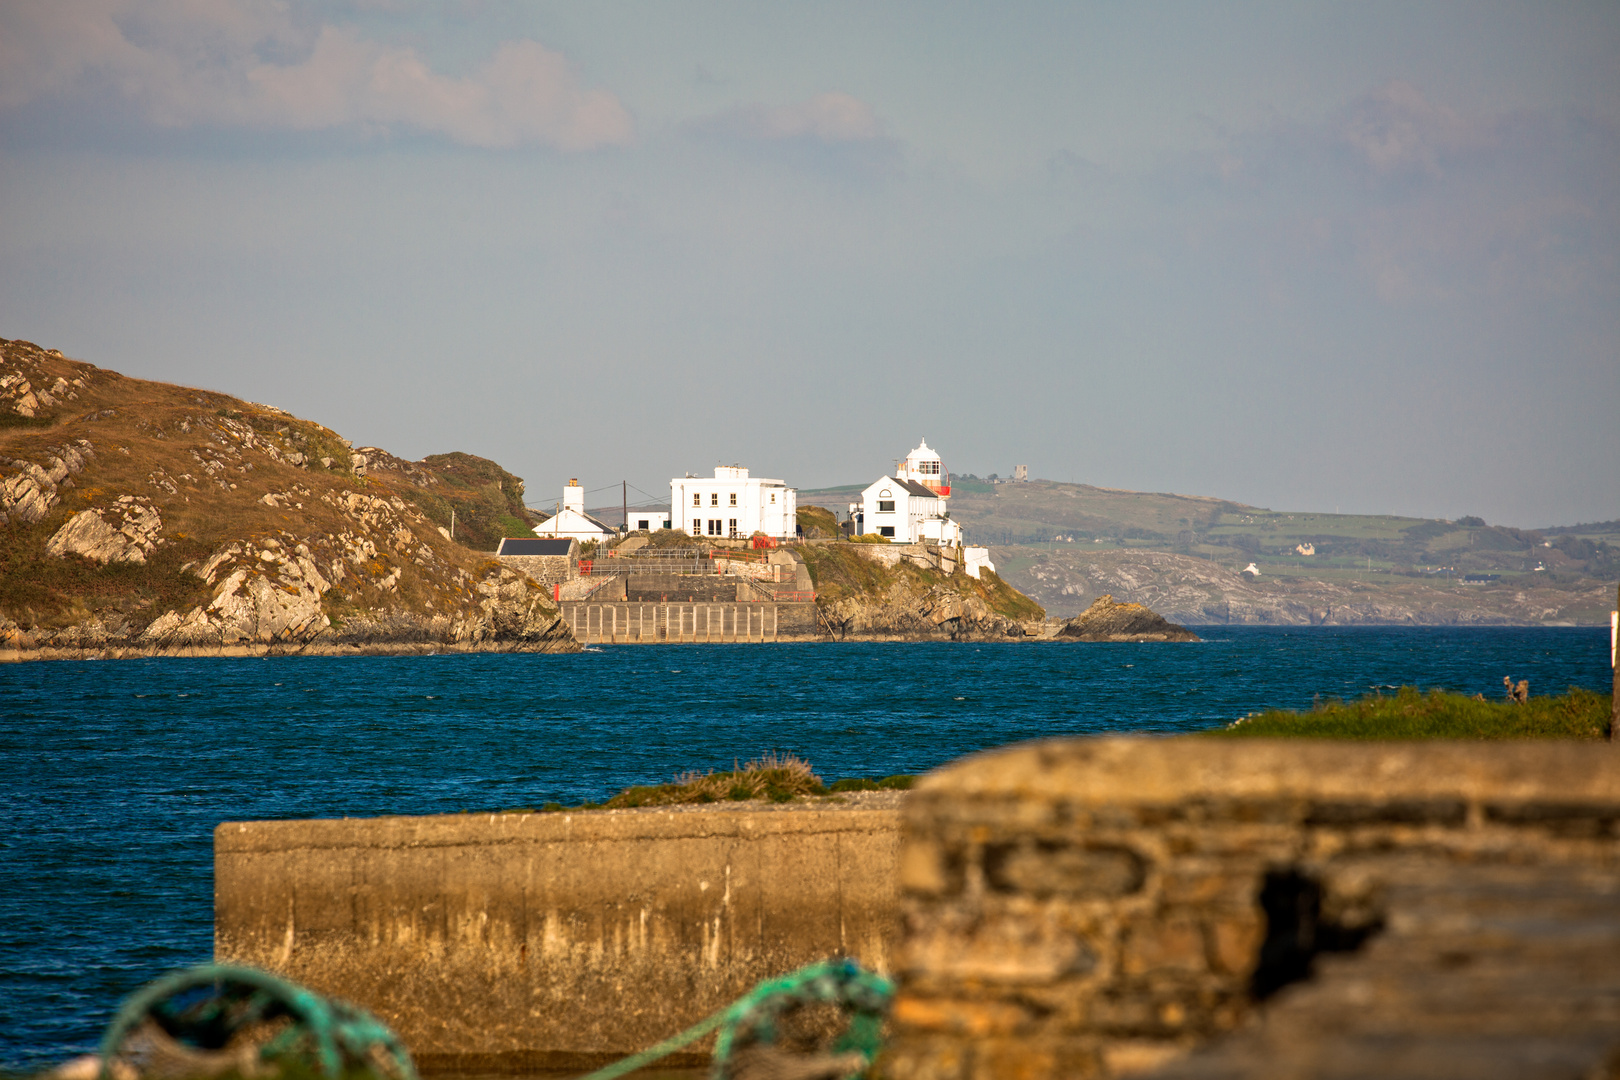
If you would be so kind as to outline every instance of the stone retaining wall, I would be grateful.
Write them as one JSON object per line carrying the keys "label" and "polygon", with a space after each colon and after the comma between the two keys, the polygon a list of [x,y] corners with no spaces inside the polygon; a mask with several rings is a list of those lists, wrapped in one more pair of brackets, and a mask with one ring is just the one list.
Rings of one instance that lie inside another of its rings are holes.
{"label": "stone retaining wall", "polygon": [[329,821],[232,822],[215,833],[216,960],[258,966],[372,1009],[399,1032],[419,1061],[433,1068],[510,1070],[590,1067],[636,1051],[679,1031],[750,990],[760,980],[833,955],[851,955],[880,970],[888,969],[892,945],[898,816],[896,795],[858,797],[850,805],[476,815]]}
{"label": "stone retaining wall", "polygon": [[[1115,1076],[1160,1066],[1241,1025],[1257,1012],[1256,999],[1312,969],[1316,955],[1375,940],[1381,928],[1427,918],[1445,926],[1445,896],[1473,897],[1458,876],[1508,866],[1530,881],[1593,872],[1617,883],[1588,885],[1620,908],[1620,757],[1605,744],[1563,742],[1375,744],[1185,738],[1077,740],[1029,745],[967,759],[920,781],[907,807],[900,870],[903,935],[898,964],[902,985],[886,1074],[896,1080]],[[1469,1018],[1467,1007],[1410,1025],[1393,1045],[1434,1047],[1494,1037],[1504,1001]],[[1591,1025],[1620,1031],[1620,918],[1610,918],[1585,947],[1606,947],[1616,962],[1608,982],[1587,980],[1585,1039],[1603,1049]],[[1567,957],[1531,948],[1530,970],[1545,984],[1573,983]],[[1186,1076],[1249,1076],[1269,1058],[1257,1052]],[[1415,881],[1432,885],[1426,907],[1392,905],[1391,894]],[[1498,951],[1530,934],[1524,924],[1498,923],[1494,937]],[[1319,1053],[1292,1076],[1341,1075]],[[1415,963],[1405,976],[1415,986],[1434,976]],[[1337,1020],[1357,1022],[1340,997]]]}

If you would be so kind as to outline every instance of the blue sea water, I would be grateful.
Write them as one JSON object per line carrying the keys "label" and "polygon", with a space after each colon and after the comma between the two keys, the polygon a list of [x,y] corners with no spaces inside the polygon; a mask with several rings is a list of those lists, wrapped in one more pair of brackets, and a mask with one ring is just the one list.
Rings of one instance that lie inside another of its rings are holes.
{"label": "blue sea water", "polygon": [[1039,737],[1125,732],[1171,733],[1212,727],[1267,707],[1308,708],[1315,697],[1351,697],[1402,683],[1496,696],[1504,675],[1528,679],[1536,694],[1609,687],[1608,636],[1602,628],[1431,629],[1217,628],[1192,645],[856,644],[621,646],[562,656],[490,655],[395,658],[174,659],[8,665],[0,675],[0,1069],[32,1069],[91,1048],[122,996],[165,971],[211,958],[213,827],[223,820],[435,813],[598,800],[629,784],[662,781],[685,769],[723,768],[771,749],[807,757],[825,779],[921,772],[973,751]]}

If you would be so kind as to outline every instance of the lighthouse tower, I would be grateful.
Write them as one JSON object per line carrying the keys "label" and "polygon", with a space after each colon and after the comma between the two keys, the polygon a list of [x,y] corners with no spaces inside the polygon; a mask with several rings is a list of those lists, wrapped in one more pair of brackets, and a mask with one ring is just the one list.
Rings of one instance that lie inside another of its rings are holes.
{"label": "lighthouse tower", "polygon": [[949,474],[945,469],[939,455],[926,444],[924,438],[897,467],[896,477],[903,480],[910,480],[927,488],[942,499],[948,499],[950,495]]}

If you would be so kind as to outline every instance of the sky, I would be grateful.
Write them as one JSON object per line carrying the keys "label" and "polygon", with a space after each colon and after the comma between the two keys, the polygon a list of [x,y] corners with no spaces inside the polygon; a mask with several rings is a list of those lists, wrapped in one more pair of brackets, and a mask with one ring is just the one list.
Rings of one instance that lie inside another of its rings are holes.
{"label": "sky", "polygon": [[456,449],[489,457],[526,479],[530,504],[549,507],[568,478],[667,498],[669,478],[736,463],[803,488],[871,482],[925,437],[953,472],[1009,475],[1211,496],[1282,510],[1435,516],[1531,527],[1620,518],[1620,4],[1607,3],[893,3],[351,2],[221,0],[10,0],[0,5],[0,331],[133,376],[199,385],[279,407],[410,459]]}

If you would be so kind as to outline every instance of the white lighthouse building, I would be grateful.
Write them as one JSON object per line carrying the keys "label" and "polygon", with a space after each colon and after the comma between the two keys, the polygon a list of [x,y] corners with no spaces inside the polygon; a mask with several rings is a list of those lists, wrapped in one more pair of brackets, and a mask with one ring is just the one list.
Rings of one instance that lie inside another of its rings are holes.
{"label": "white lighthouse building", "polygon": [[898,464],[894,472],[879,479],[864,490],[859,503],[851,503],[850,510],[858,533],[880,535],[896,543],[916,543],[929,541],[952,547],[962,546],[962,531],[959,524],[949,518],[947,501],[950,496],[949,476],[939,455],[927,445],[925,439]]}

